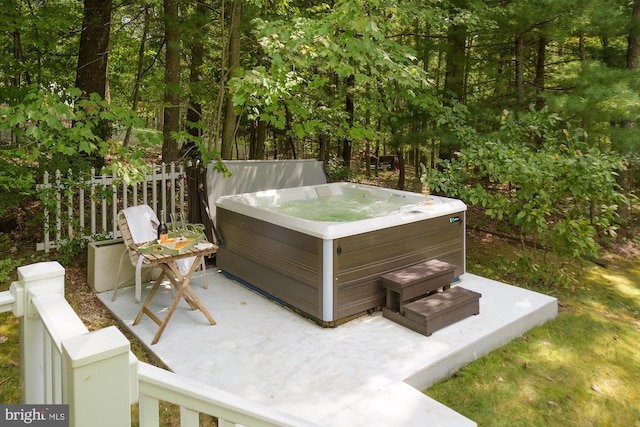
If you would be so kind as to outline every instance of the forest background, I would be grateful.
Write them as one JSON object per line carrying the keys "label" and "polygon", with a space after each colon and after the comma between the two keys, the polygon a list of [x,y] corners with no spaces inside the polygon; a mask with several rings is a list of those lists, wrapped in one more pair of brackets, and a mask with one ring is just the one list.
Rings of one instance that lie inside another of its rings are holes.
{"label": "forest background", "polygon": [[397,187],[406,188],[406,170],[420,177],[425,190],[461,198],[522,241],[574,256],[591,255],[617,238],[634,239],[634,203],[640,158],[637,120],[640,115],[640,1],[605,0],[435,1],[346,0],[329,2],[239,0],[216,2],[98,0],[16,1],[1,0],[0,69],[0,165],[1,211],[18,204],[35,193],[35,184],[45,171],[104,167],[131,182],[149,169],[141,153],[151,145],[160,145],[164,163],[191,157],[207,162],[212,159],[322,158],[335,179],[347,179],[360,168],[369,174],[371,159],[393,154],[399,167]]}

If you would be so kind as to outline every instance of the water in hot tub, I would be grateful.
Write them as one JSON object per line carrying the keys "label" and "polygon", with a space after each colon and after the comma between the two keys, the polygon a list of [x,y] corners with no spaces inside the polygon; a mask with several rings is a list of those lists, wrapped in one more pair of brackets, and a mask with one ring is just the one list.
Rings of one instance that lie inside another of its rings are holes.
{"label": "water in hot tub", "polygon": [[385,199],[370,197],[355,197],[343,194],[324,197],[286,201],[263,208],[287,215],[313,221],[344,222],[356,221],[389,215],[398,212],[412,203],[405,197],[390,197]]}

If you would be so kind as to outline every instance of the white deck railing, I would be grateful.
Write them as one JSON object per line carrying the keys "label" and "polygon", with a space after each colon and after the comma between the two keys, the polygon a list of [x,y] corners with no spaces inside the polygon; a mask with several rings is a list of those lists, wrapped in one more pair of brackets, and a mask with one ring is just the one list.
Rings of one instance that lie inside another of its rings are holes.
{"label": "white deck railing", "polygon": [[59,169],[52,174],[44,173],[42,184],[37,184],[37,190],[42,193],[46,192],[44,207],[44,232],[43,241],[37,244],[37,249],[47,252],[72,238],[90,238],[99,234],[103,240],[119,237],[116,220],[118,211],[132,205],[147,204],[157,213],[161,210],[174,215],[184,207],[186,191],[185,187],[186,181],[184,166],[173,163],[152,166],[152,173],[145,176],[144,182],[129,186],[124,182],[120,182],[115,175],[97,174],[93,168],[89,177],[80,176],[69,170],[65,176]]}
{"label": "white deck railing", "polygon": [[225,427],[237,425],[254,426],[310,427],[316,424],[247,400],[241,397],[155,367],[140,361],[130,352],[130,343],[122,333],[114,326],[89,332],[64,297],[64,268],[56,262],[43,262],[18,268],[18,281],[11,284],[10,291],[0,292],[0,312],[11,312],[20,319],[20,366],[22,389],[22,402],[4,402],[30,404],[68,404],[70,427],[123,427],[131,425],[131,405],[139,401],[139,426],[144,427],[157,427],[161,425],[159,402],[163,401],[180,406],[180,426],[195,427],[199,425],[199,414],[207,414],[218,418],[218,426]]}

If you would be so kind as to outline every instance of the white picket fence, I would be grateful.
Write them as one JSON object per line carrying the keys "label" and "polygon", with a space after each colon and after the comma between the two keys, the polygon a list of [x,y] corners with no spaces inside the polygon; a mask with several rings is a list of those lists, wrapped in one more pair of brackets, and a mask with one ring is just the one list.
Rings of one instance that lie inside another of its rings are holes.
{"label": "white picket fence", "polygon": [[89,332],[64,297],[64,269],[58,262],[43,262],[18,268],[18,281],[11,284],[10,291],[0,292],[0,313],[11,312],[20,319],[20,370],[22,389],[22,401],[5,403],[32,405],[69,405],[69,427],[131,427],[131,405],[139,402],[139,426],[144,427],[158,427],[167,423],[160,418],[160,401],[176,405],[180,408],[180,427],[198,427],[200,413],[217,417],[219,427],[247,426],[320,427],[314,423],[247,400],[242,397],[161,369],[140,361],[131,353],[129,340],[114,326]]}
{"label": "white picket fence", "polygon": [[120,236],[116,220],[118,211],[132,205],[147,204],[158,214],[161,209],[173,215],[183,212],[185,206],[186,188],[185,165],[172,163],[153,164],[151,174],[146,175],[144,181],[135,185],[128,185],[124,182],[120,182],[115,175],[97,174],[95,169],[91,170],[89,178],[77,175],[70,170],[65,174],[58,170],[52,175],[45,172],[42,184],[37,185],[37,191],[47,193],[43,198],[44,228],[43,241],[37,244],[37,249],[47,252],[72,239],[88,239],[95,240],[96,235],[102,240],[116,238]]}

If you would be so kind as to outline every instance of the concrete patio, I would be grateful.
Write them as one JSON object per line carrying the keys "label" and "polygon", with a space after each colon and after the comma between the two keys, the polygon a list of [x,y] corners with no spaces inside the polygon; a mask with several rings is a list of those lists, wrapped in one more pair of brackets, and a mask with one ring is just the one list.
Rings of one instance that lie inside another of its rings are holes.
{"label": "concrete patio", "polygon": [[[138,326],[131,326],[141,304],[135,301],[133,287],[119,289],[117,301],[111,302],[111,291],[97,294],[105,306],[173,372],[315,422],[324,426],[474,426],[473,415],[463,416],[428,397],[421,392],[439,379],[446,377],[461,367],[557,315],[557,300],[551,297],[470,274],[463,275],[459,285],[482,294],[479,315],[470,317],[438,331],[428,338],[382,317],[381,311],[358,318],[336,328],[322,328],[210,268],[207,272],[209,287],[204,290],[202,273],[196,273],[191,285],[218,324],[210,326],[201,312],[191,312],[182,300],[157,345],[149,345],[158,327],[146,315]],[[170,304],[171,294],[166,288],[151,304],[160,317]],[[143,287],[143,299],[151,286],[146,283]]]}

